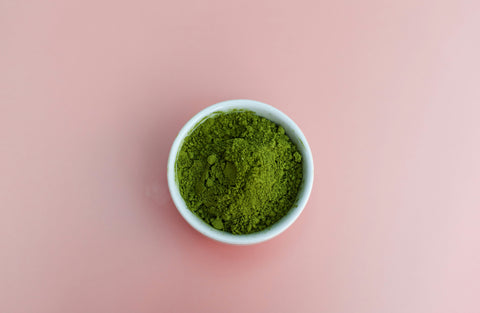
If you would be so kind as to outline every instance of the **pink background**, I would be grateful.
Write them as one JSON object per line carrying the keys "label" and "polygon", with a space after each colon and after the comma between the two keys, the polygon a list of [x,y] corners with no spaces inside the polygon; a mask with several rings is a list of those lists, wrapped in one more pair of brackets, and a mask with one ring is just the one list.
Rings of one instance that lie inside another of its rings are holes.
{"label": "pink background", "polygon": [[[0,313],[121,312],[327,312],[331,313],[430,312],[480,312],[480,6],[477,1],[375,1],[296,1],[272,0],[238,1],[205,0],[199,1],[22,1],[0,0]],[[246,97],[272,104],[293,118],[304,132],[313,150],[316,172],[311,198],[303,214],[291,228],[275,239],[257,246],[238,247],[212,242],[192,229],[178,214],[167,192],[166,163],[170,145],[183,124],[199,110],[218,101]]]}

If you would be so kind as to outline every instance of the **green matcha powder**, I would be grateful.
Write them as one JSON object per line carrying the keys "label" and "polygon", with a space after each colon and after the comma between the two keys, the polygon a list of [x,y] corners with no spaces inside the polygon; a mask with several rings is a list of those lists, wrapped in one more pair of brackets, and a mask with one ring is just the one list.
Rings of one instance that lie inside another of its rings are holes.
{"label": "green matcha powder", "polygon": [[177,181],[181,194],[190,210],[214,228],[235,234],[246,234],[261,231],[278,221],[294,206],[299,188],[302,181],[302,158],[296,147],[285,133],[284,129],[269,120],[249,111],[232,111],[230,112],[217,112],[199,124],[185,139],[177,157],[176,168]]}

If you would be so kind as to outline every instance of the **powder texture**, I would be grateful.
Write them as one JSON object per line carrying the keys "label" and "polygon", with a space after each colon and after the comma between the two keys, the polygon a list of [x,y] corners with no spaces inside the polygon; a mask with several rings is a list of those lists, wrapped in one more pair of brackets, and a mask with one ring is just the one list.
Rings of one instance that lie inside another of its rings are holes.
{"label": "powder texture", "polygon": [[299,188],[302,181],[302,157],[295,146],[282,128],[269,120],[249,111],[233,111],[229,112],[217,112],[197,126],[185,139],[177,157],[176,168],[177,180],[181,194],[190,210],[214,228],[235,234],[247,234],[263,230],[279,220],[294,206]]}

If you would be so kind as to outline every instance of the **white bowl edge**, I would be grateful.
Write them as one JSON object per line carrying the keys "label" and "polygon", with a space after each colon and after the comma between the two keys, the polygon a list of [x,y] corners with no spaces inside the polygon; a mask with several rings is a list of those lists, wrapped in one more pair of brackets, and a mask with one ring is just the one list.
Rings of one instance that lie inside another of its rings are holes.
{"label": "white bowl edge", "polygon": [[[174,141],[169,154],[167,169],[167,175],[169,190],[173,201],[179,212],[188,223],[195,229],[204,235],[215,240],[225,243],[237,245],[248,245],[263,242],[272,238],[278,235],[287,229],[296,220],[303,210],[309,198],[313,184],[314,170],[312,153],[305,137],[300,129],[288,116],[277,109],[267,104],[252,100],[237,99],[225,101],[209,106],[198,113],[185,124]],[[295,205],[283,218],[265,230],[255,233],[244,235],[236,235],[215,229],[202,220],[189,210],[180,194],[176,180],[175,165],[177,154],[185,137],[206,117],[213,113],[220,111],[229,111],[234,109],[249,110],[276,123],[284,128],[286,133],[296,145],[302,155],[303,161],[303,179]]]}

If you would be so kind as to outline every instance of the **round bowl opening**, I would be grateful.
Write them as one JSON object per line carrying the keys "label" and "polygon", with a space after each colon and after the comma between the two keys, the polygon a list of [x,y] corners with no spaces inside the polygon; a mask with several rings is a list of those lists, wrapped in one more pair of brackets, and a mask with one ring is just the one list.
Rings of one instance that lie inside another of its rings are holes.
{"label": "round bowl opening", "polygon": [[[300,129],[289,117],[277,109],[267,104],[251,100],[229,100],[212,105],[201,111],[188,121],[180,131],[173,144],[169,155],[167,173],[168,185],[172,199],[179,212],[188,223],[195,229],[204,235],[212,239],[225,243],[239,245],[245,245],[259,243],[270,239],[278,235],[288,228],[298,217],[303,210],[308,200],[312,188],[314,171],[312,154],[307,141]],[[268,228],[255,233],[243,235],[237,235],[215,229],[193,213],[188,208],[180,193],[176,178],[176,163],[177,155],[185,138],[197,126],[212,114],[219,111],[227,112],[235,109],[253,111],[258,115],[266,118],[283,127],[286,133],[297,147],[303,158],[303,180],[298,192],[295,204],[285,216]]]}

